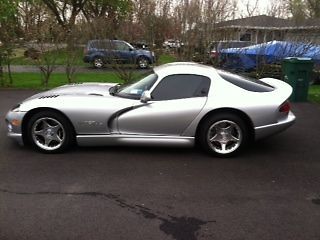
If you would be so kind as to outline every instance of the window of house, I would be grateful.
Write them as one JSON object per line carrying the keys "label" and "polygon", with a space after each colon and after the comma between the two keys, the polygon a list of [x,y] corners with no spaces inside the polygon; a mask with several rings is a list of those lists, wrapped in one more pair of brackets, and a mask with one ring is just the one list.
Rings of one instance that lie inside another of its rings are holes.
{"label": "window of house", "polygon": [[244,33],[246,34],[242,34],[240,37],[240,41],[251,41],[251,33]]}

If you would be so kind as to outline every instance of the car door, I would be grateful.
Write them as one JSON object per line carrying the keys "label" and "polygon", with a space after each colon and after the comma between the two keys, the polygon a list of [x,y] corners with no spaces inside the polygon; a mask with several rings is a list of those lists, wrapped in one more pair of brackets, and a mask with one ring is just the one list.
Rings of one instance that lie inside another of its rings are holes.
{"label": "car door", "polygon": [[144,104],[138,101],[133,109],[124,113],[118,117],[118,124],[119,132],[123,134],[161,135],[172,135],[177,136],[181,135],[184,131],[196,117],[204,106],[207,100],[207,97],[210,85],[210,79],[204,76],[188,74],[178,74],[174,75],[170,75],[162,79],[154,89],[151,94],[152,100]]}
{"label": "car door", "polygon": [[114,53],[116,57],[116,59],[121,61],[124,62],[132,62],[134,61],[133,56],[133,50],[129,45],[122,41],[116,41],[114,45],[115,48]]}

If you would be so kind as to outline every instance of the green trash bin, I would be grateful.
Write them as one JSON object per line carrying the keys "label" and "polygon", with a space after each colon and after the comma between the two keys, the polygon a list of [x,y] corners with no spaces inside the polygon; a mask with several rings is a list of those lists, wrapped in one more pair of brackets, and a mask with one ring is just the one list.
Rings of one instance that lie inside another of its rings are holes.
{"label": "green trash bin", "polygon": [[313,62],[311,58],[306,58],[288,57],[283,60],[282,67],[283,72],[285,81],[292,86],[293,90],[292,94],[290,97],[290,101],[295,102],[303,102],[307,101],[308,95],[309,85],[313,69]]}

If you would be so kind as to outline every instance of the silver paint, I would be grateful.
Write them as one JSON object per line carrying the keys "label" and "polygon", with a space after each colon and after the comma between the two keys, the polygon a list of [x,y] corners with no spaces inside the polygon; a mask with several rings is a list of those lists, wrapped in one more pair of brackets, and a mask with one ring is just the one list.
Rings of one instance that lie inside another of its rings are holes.
{"label": "silver paint", "polygon": [[[165,76],[176,74],[194,74],[206,76],[211,79],[210,89],[207,97],[201,97],[161,101],[151,101],[147,96],[146,101],[135,100],[109,95],[109,88],[115,85],[106,83],[90,83],[66,85],[33,96],[22,102],[17,112],[9,111],[6,117],[7,124],[11,123],[14,119],[23,122],[25,114],[35,109],[42,108],[49,108],[60,112],[66,116],[74,126],[78,143],[80,145],[140,144],[158,144],[163,145],[164,143],[186,145],[193,144],[197,128],[203,117],[212,112],[221,109],[231,109],[240,111],[251,120],[256,140],[282,131],[293,124],[295,117],[291,111],[287,116],[277,110],[283,102],[287,100],[292,92],[292,88],[286,83],[276,79],[266,78],[261,80],[276,88],[271,92],[251,92],[238,87],[222,79],[215,69],[211,67],[193,63],[172,63],[153,68],[159,79],[150,89],[151,95],[153,90]],[[13,126],[8,135],[21,142],[22,138],[21,126]]]}

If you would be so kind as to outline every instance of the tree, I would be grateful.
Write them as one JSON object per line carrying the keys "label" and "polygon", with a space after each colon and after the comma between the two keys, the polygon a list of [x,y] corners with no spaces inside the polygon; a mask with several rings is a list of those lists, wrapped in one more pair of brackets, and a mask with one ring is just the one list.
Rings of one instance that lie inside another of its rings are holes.
{"label": "tree", "polygon": [[292,18],[297,22],[299,22],[303,21],[306,17],[306,6],[304,0],[289,0],[288,5],[289,12],[292,14]]}
{"label": "tree", "polygon": [[306,3],[309,14],[310,17],[313,18],[320,18],[320,1],[318,0],[307,0]]}
{"label": "tree", "polygon": [[12,80],[10,68],[10,58],[13,52],[13,42],[17,34],[18,28],[17,30],[16,6],[15,2],[8,0],[2,0],[0,7],[0,33],[1,31],[0,38],[0,83],[2,86],[6,83],[4,81],[3,68],[3,64],[6,63],[8,67],[9,73],[10,84],[12,84]]}
{"label": "tree", "polygon": [[55,17],[59,25],[63,27],[64,29],[68,30],[72,29],[75,24],[77,16],[78,16],[83,9],[84,6],[88,0],[63,0],[65,1],[59,0],[42,0],[43,2],[48,8]]}
{"label": "tree", "polygon": [[89,22],[96,18],[102,18],[100,17],[112,19],[116,22],[122,19],[126,16],[127,16],[127,13],[131,11],[132,5],[131,1],[129,0],[92,0],[90,1],[86,1],[83,8],[82,7],[82,11],[87,21]]}

